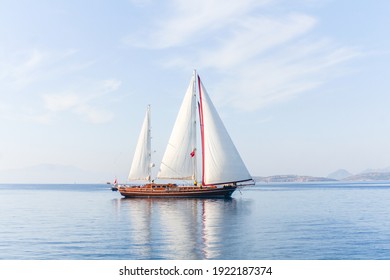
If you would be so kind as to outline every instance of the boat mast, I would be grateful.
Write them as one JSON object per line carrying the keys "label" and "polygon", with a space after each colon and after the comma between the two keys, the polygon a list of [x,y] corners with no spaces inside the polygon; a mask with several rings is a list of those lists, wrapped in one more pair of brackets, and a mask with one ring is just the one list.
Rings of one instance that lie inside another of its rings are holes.
{"label": "boat mast", "polygon": [[194,185],[197,185],[197,151],[196,149],[197,145],[196,141],[197,137],[196,130],[197,132],[196,113],[196,102],[197,98],[196,93],[196,71],[194,68],[193,75],[193,84],[192,91],[193,97],[192,97],[194,101],[192,104],[193,104],[191,111],[192,119],[192,128],[193,134],[192,139],[192,143],[193,173],[193,177]]}
{"label": "boat mast", "polygon": [[198,83],[199,101],[199,113],[201,141],[202,156],[201,163],[202,181],[202,185],[206,185],[204,179],[205,170],[205,166],[204,147],[205,149],[204,142],[204,129],[203,110],[202,98],[201,83],[200,78],[198,75],[194,78],[196,78]]}
{"label": "boat mast", "polygon": [[147,111],[148,127],[147,126],[148,131],[147,135],[148,135],[147,143],[147,147],[148,165],[148,176],[147,178],[150,183],[151,181],[151,169],[153,165],[151,159],[151,126],[150,122],[151,118],[151,107],[150,103],[147,107]]}

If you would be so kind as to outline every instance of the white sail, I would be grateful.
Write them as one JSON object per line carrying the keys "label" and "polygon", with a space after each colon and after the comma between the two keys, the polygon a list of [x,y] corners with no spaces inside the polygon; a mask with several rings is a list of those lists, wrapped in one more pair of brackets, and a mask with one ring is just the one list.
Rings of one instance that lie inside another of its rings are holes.
{"label": "white sail", "polygon": [[[196,180],[196,157],[202,155],[202,185],[214,185],[241,182],[252,180],[249,173],[220,118],[205,89],[198,76],[194,73],[187,90],[178,115],[164,155],[161,164],[157,177],[161,179],[179,179],[184,180],[191,179]],[[196,113],[197,115],[196,76],[199,88],[199,112],[202,146],[201,153],[196,151]]]}
{"label": "white sail", "polygon": [[228,183],[248,181],[252,179],[236,148],[231,139],[218,114],[205,89],[199,77],[198,76],[200,102],[201,106],[200,114],[201,114],[200,118],[203,125],[202,137],[203,145],[203,161],[202,172],[203,174],[202,185],[208,185]]}
{"label": "white sail", "polygon": [[150,114],[150,106],[148,106],[141,130],[136,147],[133,159],[128,178],[129,181],[138,180],[146,180],[150,181],[151,159],[151,147]]}
{"label": "white sail", "polygon": [[188,87],[177,117],[165,152],[163,157],[157,177],[161,179],[180,179],[184,180],[191,179],[196,180],[196,102],[196,98],[195,75],[192,78]]}

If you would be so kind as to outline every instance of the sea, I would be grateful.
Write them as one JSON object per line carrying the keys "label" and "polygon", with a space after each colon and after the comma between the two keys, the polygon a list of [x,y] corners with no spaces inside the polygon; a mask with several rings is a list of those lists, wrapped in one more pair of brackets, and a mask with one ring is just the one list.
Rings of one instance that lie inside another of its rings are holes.
{"label": "sea", "polygon": [[110,186],[102,184],[70,184],[64,185],[26,184],[0,184],[0,259],[5,260],[290,260],[390,260],[390,182],[322,182],[318,183],[265,183],[243,188],[235,192],[231,199],[139,198],[125,199],[117,192],[111,191]]}

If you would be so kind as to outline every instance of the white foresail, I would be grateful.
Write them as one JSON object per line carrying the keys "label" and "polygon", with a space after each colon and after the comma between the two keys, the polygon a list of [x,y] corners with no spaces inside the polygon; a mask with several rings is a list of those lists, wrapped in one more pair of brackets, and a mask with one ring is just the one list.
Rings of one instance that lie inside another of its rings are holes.
{"label": "white foresail", "polygon": [[163,157],[157,177],[161,179],[191,179],[196,180],[196,131],[195,127],[196,117],[196,99],[195,74],[191,80],[187,90],[178,115],[175,122],[166,150]]}
{"label": "white foresail", "polygon": [[151,137],[150,132],[151,134],[150,127],[150,106],[148,106],[141,130],[136,147],[133,159],[128,178],[129,181],[136,180],[150,180],[151,158]]}
{"label": "white foresail", "polygon": [[221,184],[225,183],[240,182],[252,180],[251,176],[248,171],[239,154],[220,118],[205,89],[199,77],[198,79],[201,108],[200,112],[203,125],[203,165],[202,169],[203,177],[203,185]]}

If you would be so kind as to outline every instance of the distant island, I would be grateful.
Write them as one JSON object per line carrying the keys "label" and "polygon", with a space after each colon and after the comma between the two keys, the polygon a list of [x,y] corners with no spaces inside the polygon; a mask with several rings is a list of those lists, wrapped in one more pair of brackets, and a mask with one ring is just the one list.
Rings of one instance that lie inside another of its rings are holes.
{"label": "distant island", "polygon": [[333,181],[338,181],[335,179],[323,177],[302,176],[298,175],[274,175],[272,176],[263,177],[257,176],[253,179],[257,182],[264,182],[268,183],[273,182],[312,182]]}
{"label": "distant island", "polygon": [[385,181],[390,180],[390,172],[385,173],[379,172],[371,172],[369,173],[364,173],[351,176],[344,179],[342,180],[345,181]]}
{"label": "distant island", "polygon": [[354,175],[343,169],[338,170],[330,174],[326,177],[317,177],[301,175],[277,175],[261,177],[262,176],[255,176],[254,179],[257,182],[264,182],[268,183],[273,182],[321,182],[344,181],[390,181],[390,172],[387,168],[380,170],[372,170],[370,169]]}

